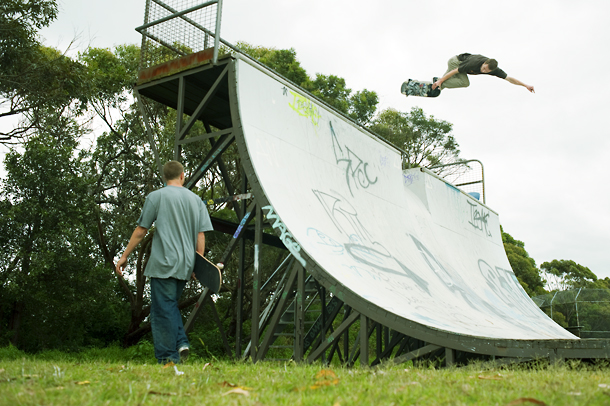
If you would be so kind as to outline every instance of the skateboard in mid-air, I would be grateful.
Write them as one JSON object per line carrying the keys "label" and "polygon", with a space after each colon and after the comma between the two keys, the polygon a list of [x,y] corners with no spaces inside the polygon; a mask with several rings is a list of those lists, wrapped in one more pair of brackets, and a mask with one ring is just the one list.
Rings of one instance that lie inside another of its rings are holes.
{"label": "skateboard in mid-air", "polygon": [[421,81],[410,79],[402,84],[401,89],[401,93],[407,96],[430,97],[436,97],[441,94],[441,90],[439,86],[435,89],[431,89],[433,84],[438,78],[434,77],[433,81]]}
{"label": "skateboard in mid-air", "polygon": [[222,282],[222,277],[220,268],[198,253],[196,253],[194,270],[193,271],[197,280],[205,287],[206,287],[216,294],[219,292]]}

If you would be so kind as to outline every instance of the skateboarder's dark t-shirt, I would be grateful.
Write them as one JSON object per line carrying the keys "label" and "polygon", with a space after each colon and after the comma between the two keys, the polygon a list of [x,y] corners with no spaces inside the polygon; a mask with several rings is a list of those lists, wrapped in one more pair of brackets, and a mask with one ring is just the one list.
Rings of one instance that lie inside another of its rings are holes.
{"label": "skateboarder's dark t-shirt", "polygon": [[482,55],[473,55],[465,53],[458,55],[458,59],[460,62],[458,69],[458,73],[464,73],[474,75],[482,74],[486,74],[496,76],[503,79],[506,79],[507,75],[502,69],[498,68],[488,73],[481,73],[480,68],[489,58]]}

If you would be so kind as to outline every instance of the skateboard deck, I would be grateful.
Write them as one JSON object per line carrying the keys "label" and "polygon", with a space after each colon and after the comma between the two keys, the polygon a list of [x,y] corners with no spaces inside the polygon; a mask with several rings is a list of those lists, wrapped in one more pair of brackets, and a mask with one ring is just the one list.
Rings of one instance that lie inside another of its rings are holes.
{"label": "skateboard deck", "polygon": [[434,81],[421,81],[410,79],[403,83],[401,87],[401,93],[407,96],[430,97],[436,97],[441,94],[441,90],[438,86],[434,91],[432,88]]}
{"label": "skateboard deck", "polygon": [[195,261],[194,272],[197,279],[203,286],[208,288],[214,293],[218,293],[220,289],[222,282],[222,277],[220,269],[206,258],[196,252],[196,257]]}

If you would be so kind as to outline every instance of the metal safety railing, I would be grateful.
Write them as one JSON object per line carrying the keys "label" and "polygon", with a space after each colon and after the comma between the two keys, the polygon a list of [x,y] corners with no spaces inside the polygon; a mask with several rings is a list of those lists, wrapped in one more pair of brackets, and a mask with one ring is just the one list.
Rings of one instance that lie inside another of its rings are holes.
{"label": "metal safety railing", "polygon": [[144,20],[144,24],[135,29],[142,35],[140,70],[190,54],[213,48],[213,64],[217,62],[219,49],[222,6],[222,0],[214,0],[202,3],[201,0],[147,0]]}
{"label": "metal safety railing", "polygon": [[[438,175],[443,177],[445,180],[486,204],[485,185],[484,168],[482,162],[474,159],[469,160],[459,161],[447,164],[434,166],[426,169],[436,172],[435,170],[444,170],[438,172]],[[473,168],[470,164],[475,163],[480,168]],[[446,171],[446,169],[450,168],[455,166],[455,170],[451,171]]]}

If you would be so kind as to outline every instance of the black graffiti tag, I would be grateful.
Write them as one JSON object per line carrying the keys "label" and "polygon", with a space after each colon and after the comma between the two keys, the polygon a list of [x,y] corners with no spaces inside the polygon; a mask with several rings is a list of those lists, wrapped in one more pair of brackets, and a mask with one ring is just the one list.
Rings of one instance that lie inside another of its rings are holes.
{"label": "black graffiti tag", "polygon": [[346,177],[346,181],[351,195],[353,196],[352,187],[351,189],[352,181],[358,187],[365,189],[378,181],[377,176],[373,180],[369,177],[368,170],[368,164],[362,160],[352,151],[345,145],[345,153],[340,145],[331,122],[329,122],[331,132],[334,154],[336,159],[336,163],[346,163],[346,169],[345,173]]}
{"label": "black graffiti tag", "polygon": [[468,201],[470,208],[470,218],[469,222],[474,228],[484,232],[487,236],[491,237],[491,234],[488,228],[488,224],[489,212],[485,212],[485,210],[481,208],[479,211],[479,206]]}
{"label": "black graffiti tag", "polygon": [[362,223],[355,208],[344,198],[335,194],[326,193],[318,190],[312,190],[333,223],[346,239],[342,244],[346,252],[355,260],[378,270],[410,279],[423,291],[429,294],[428,282],[403,264],[386,249],[382,244],[375,240]]}

